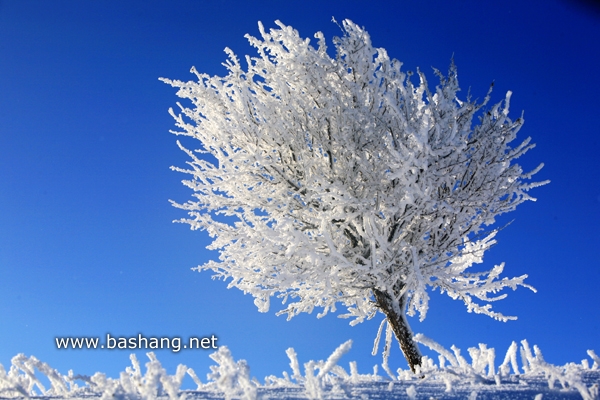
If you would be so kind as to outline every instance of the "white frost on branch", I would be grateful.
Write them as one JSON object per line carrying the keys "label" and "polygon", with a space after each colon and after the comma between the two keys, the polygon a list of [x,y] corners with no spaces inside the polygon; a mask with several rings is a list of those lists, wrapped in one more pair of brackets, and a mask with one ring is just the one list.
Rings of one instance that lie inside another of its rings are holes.
{"label": "white frost on branch", "polygon": [[[173,400],[183,400],[186,396],[180,392],[181,383],[186,374],[190,375],[193,379],[199,383],[194,371],[181,364],[177,368],[175,375],[168,375],[153,352],[146,353],[150,360],[146,365],[146,373],[142,374],[139,361],[133,353],[130,357],[133,367],[127,367],[117,379],[107,377],[104,373],[98,372],[91,376],[75,375],[71,371],[66,375],[62,375],[47,364],[38,360],[35,356],[27,357],[21,353],[11,360],[12,365],[7,373],[0,363],[0,398],[12,397],[27,398],[31,396],[49,398],[89,398],[93,397],[102,399],[135,399],[154,400],[159,398]],[[39,374],[44,375],[50,381],[50,386],[47,390],[36,376],[36,369]],[[78,385],[75,381],[81,381],[85,385]]]}
{"label": "white frost on branch", "polygon": [[259,22],[261,39],[246,35],[259,56],[245,58],[246,68],[229,48],[226,77],[210,76],[192,69],[198,81],[161,80],[179,89],[178,96],[191,102],[191,108],[179,103],[179,112],[170,111],[180,131],[173,133],[198,139],[201,149],[192,151],[178,144],[190,157],[187,168],[173,168],[190,176],[184,183],[194,191],[195,200],[173,205],[189,212],[189,217],[180,221],[207,232],[214,240],[208,248],[220,251],[219,260],[200,265],[197,270],[210,270],[233,286],[253,296],[260,312],[268,312],[273,295],[283,300],[288,318],[320,308],[319,318],[343,303],[353,324],[373,317],[379,309],[373,299],[373,289],[407,299],[407,313],[425,318],[429,301],[428,288],[438,289],[465,303],[469,312],[481,313],[503,321],[511,318],[492,310],[489,303],[506,295],[492,295],[503,289],[524,286],[525,277],[501,278],[503,263],[486,272],[469,273],[472,264],[481,263],[484,254],[495,242],[494,218],[531,199],[528,190],[546,183],[528,181],[540,168],[525,174],[515,160],[534,146],[529,140],[513,145],[524,118],[509,119],[510,91],[504,101],[489,107],[490,92],[482,103],[458,98],[459,87],[454,62],[446,76],[435,70],[441,83],[431,92],[424,74],[418,70],[418,85],[401,68],[402,63],[389,57],[385,49],[373,47],[366,31],[348,20],[343,21],[343,36],[334,40],[335,58],[329,56],[322,33],[316,33],[317,48],[290,27],[276,21],[279,28],[267,32]]}
{"label": "white frost on branch", "polygon": [[[339,364],[339,359],[351,348],[351,341],[342,344],[325,360],[304,362],[304,375],[302,375],[295,351],[291,347],[287,352],[294,381],[284,371],[284,378],[269,375],[263,385],[250,377],[248,364],[243,360],[236,361],[226,347],[220,347],[218,351],[209,356],[218,364],[212,367],[206,384],[201,383],[194,371],[183,365],[177,367],[175,375],[168,375],[153,353],[148,353],[149,359],[144,374],[135,355],[131,355],[132,366],[127,368],[115,379],[98,372],[91,376],[76,375],[71,371],[65,376],[34,357],[14,356],[8,373],[0,363],[0,398],[83,399],[108,399],[141,400],[167,399],[174,400],[209,398],[214,399],[320,399],[403,398],[407,395],[418,398],[426,393],[437,398],[464,399],[474,392],[480,393],[483,398],[497,398],[501,399],[530,398],[537,392],[545,398],[571,397],[578,392],[584,400],[598,400],[600,374],[597,367],[590,367],[589,359],[579,364],[570,363],[560,368],[545,361],[539,348],[535,345],[532,352],[527,341],[522,341],[520,349],[523,353],[523,373],[519,372],[516,356],[518,346],[514,341],[509,348],[503,364],[495,368],[495,350],[482,344],[477,348],[470,348],[471,364],[460,355],[460,350],[452,345],[453,354],[432,340],[419,333],[414,339],[439,353],[440,361],[438,365],[425,356],[417,374],[411,371],[398,369],[397,375],[388,380],[376,374],[359,374],[356,362],[350,362],[350,373]],[[194,391],[179,389],[186,374],[198,385]],[[46,388],[39,380],[43,375],[51,386]],[[594,352],[589,349],[588,354],[594,362],[598,361]],[[451,360],[451,366],[444,365],[444,360]],[[513,373],[506,367],[513,362]]]}
{"label": "white frost on branch", "polygon": [[242,398],[245,400],[256,400],[257,396],[256,384],[251,380],[250,375],[249,368],[245,360],[240,360],[235,362],[228,348],[223,346],[217,351],[209,356],[219,365],[210,367],[212,372],[207,376],[212,380],[219,391],[224,393],[226,400],[234,398]]}

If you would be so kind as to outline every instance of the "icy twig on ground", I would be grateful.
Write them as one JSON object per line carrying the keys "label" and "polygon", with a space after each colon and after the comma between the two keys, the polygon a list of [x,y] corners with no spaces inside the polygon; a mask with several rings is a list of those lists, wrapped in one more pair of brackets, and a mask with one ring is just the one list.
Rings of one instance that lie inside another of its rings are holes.
{"label": "icy twig on ground", "polygon": [[[583,400],[599,400],[600,360],[591,349],[588,354],[593,363],[592,368],[588,359],[578,364],[570,363],[561,367],[553,365],[544,360],[541,350],[536,346],[530,347],[527,341],[513,342],[508,349],[501,365],[495,366],[495,350],[483,344],[468,349],[471,362],[467,361],[455,345],[450,350],[419,333],[414,339],[438,353],[439,363],[425,356],[417,374],[399,368],[396,374],[389,372],[391,380],[377,375],[377,367],[373,374],[359,374],[356,362],[350,362],[349,373],[338,364],[342,356],[350,350],[352,342],[343,343],[324,361],[309,361],[303,364],[303,374],[295,351],[291,348],[286,352],[290,360],[291,375],[284,371],[283,378],[269,376],[261,386],[255,379],[251,379],[248,364],[243,360],[235,361],[229,350],[224,346],[209,356],[218,364],[212,367],[208,382],[203,384],[192,369],[180,364],[174,375],[168,375],[153,353],[148,353],[149,361],[144,374],[135,355],[130,355],[131,365],[116,378],[108,378],[102,372],[90,376],[76,375],[71,371],[65,376],[38,359],[20,354],[14,357],[8,372],[0,364],[0,398],[92,398],[134,400],[172,399],[183,400],[186,395],[191,398],[240,399],[254,400],[260,398],[283,399],[357,399],[373,397],[395,399],[441,397],[453,399],[476,398],[526,398],[516,394],[525,390],[536,399],[555,396],[571,396],[579,394]],[[181,391],[181,384],[187,374],[197,385],[196,391]],[[39,378],[40,374],[47,377],[50,385],[47,389]]]}

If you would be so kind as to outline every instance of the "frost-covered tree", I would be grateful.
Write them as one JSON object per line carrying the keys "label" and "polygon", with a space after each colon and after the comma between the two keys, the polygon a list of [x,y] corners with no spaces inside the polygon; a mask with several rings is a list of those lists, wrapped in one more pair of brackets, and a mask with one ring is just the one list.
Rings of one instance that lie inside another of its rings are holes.
{"label": "frost-covered tree", "polygon": [[458,100],[457,71],[453,62],[447,77],[437,72],[441,82],[432,93],[422,72],[418,72],[419,85],[412,84],[409,73],[401,72],[401,62],[390,58],[383,48],[373,48],[368,32],[346,19],[342,37],[334,39],[336,58],[330,58],[322,32],[316,34],[317,48],[290,27],[277,22],[278,28],[268,32],[259,24],[262,39],[246,36],[259,55],[246,58],[246,69],[228,48],[227,76],[211,76],[192,70],[199,81],[162,80],[178,89],[178,96],[190,100],[193,108],[180,107],[180,114],[170,110],[181,131],[173,133],[193,137],[202,143],[200,149],[192,151],[178,144],[190,156],[189,169],[173,168],[192,177],[183,182],[194,191],[195,200],[175,206],[188,211],[190,217],[181,221],[206,231],[214,240],[208,248],[220,251],[219,261],[209,261],[197,270],[212,270],[232,286],[252,295],[260,312],[269,310],[271,296],[282,298],[287,307],[279,312],[290,317],[319,308],[319,318],[336,309],[337,302],[344,305],[353,325],[382,312],[387,320],[389,338],[393,330],[412,370],[420,363],[420,354],[404,314],[426,316],[429,286],[464,302],[469,312],[481,313],[503,321],[514,318],[493,311],[489,303],[506,295],[488,296],[506,287],[524,286],[525,275],[514,278],[500,278],[503,264],[483,273],[469,270],[495,242],[494,217],[514,209],[525,200],[534,200],[526,191],[543,183],[526,183],[539,168],[527,174],[514,161],[533,146],[528,139],[515,147],[510,146],[524,120],[508,118],[510,91],[503,102],[485,109],[490,93],[480,105],[471,99]]}

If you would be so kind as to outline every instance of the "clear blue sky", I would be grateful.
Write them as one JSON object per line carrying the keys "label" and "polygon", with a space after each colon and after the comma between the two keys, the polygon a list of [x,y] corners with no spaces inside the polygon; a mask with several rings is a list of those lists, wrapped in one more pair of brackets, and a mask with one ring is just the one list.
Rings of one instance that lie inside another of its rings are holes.
{"label": "clear blue sky", "polygon": [[[353,328],[331,315],[319,321],[314,314],[300,316],[289,322],[273,313],[259,314],[251,297],[189,269],[217,255],[206,251],[207,235],[170,222],[185,215],[169,205],[168,200],[186,201],[192,193],[179,182],[185,177],[168,169],[172,165],[183,166],[187,159],[168,132],[175,125],[166,110],[177,102],[174,89],[158,81],[158,77],[191,80],[190,67],[213,74],[224,74],[225,46],[242,55],[253,52],[242,35],[258,35],[257,20],[272,28],[276,19],[296,28],[304,38],[323,30],[328,42],[341,31],[331,20],[349,18],[368,29],[374,44],[405,63],[405,69],[421,68],[435,85],[431,66],[445,71],[454,55],[465,96],[468,88],[480,100],[495,80],[494,101],[500,101],[508,89],[514,92],[510,109],[515,119],[525,109],[525,124],[519,137],[532,136],[537,147],[520,160],[527,170],[542,162],[547,165],[537,176],[553,183],[533,191],[539,202],[525,204],[502,220],[515,222],[499,234],[499,244],[485,256],[486,268],[505,260],[507,277],[529,273],[528,282],[539,290],[536,294],[521,288],[493,307],[506,314],[519,316],[518,321],[502,323],[480,315],[468,314],[462,304],[434,293],[426,322],[411,321],[414,329],[448,347],[455,344],[464,350],[481,342],[495,347],[500,358],[513,340],[527,339],[541,348],[548,362],[559,364],[583,359],[588,348],[600,351],[600,258],[600,146],[599,101],[600,11],[564,1],[352,1],[77,1],[7,0],[0,2],[0,363],[7,367],[15,354],[34,355],[64,373],[70,369],[87,375],[100,370],[114,377],[129,364],[128,350],[56,350],[55,336],[135,336],[218,336],[220,345],[228,345],[236,359],[245,358],[258,379],[289,369],[285,349],[294,346],[302,362],[327,357],[340,343],[353,338],[355,346],[342,362],[357,360],[360,372],[367,372],[382,359],[369,355],[381,317]],[[171,373],[179,362],[195,368],[203,381],[211,363],[208,350],[182,351],[176,354],[164,349],[156,354]],[[393,369],[407,366],[396,344],[390,362]]]}

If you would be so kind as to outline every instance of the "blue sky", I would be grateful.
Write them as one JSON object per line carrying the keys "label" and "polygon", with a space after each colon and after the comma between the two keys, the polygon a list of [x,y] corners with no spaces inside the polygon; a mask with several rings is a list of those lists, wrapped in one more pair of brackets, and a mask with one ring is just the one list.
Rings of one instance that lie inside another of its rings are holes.
{"label": "blue sky", "polygon": [[[158,81],[159,77],[188,80],[191,65],[203,72],[223,75],[226,45],[240,55],[252,53],[243,35],[258,35],[257,20],[272,28],[276,19],[296,28],[306,38],[321,30],[329,42],[341,31],[331,20],[349,18],[367,29],[375,46],[384,48],[410,71],[419,66],[435,85],[431,66],[445,71],[454,55],[463,92],[483,99],[491,81],[495,81],[493,101],[500,101],[512,89],[511,115],[516,118],[525,109],[525,123],[519,138],[531,137],[538,146],[519,161],[527,170],[544,161],[546,167],[536,176],[553,182],[532,192],[539,202],[524,204],[501,221],[515,221],[498,235],[499,243],[483,258],[487,267],[506,261],[505,276],[529,275],[528,283],[539,289],[537,294],[521,288],[493,307],[520,319],[504,323],[466,312],[464,305],[435,293],[425,322],[411,321],[413,328],[449,348],[453,343],[465,350],[482,342],[494,347],[501,358],[513,339],[538,344],[549,362],[559,364],[583,359],[588,348],[600,351],[600,260],[600,167],[599,104],[600,12],[588,6],[564,1],[497,2],[463,1],[190,1],[0,1],[0,363],[6,367],[17,352],[36,356],[64,373],[70,369],[87,375],[100,370],[114,377],[129,364],[129,350],[57,350],[53,339],[58,336],[179,336],[183,338],[213,334],[239,358],[247,359],[253,375],[259,378],[289,369],[285,349],[295,347],[301,362],[327,357],[340,343],[353,338],[354,348],[341,362],[356,360],[362,373],[382,360],[369,354],[381,317],[355,327],[331,315],[319,320],[313,315],[302,315],[287,323],[284,317],[258,313],[251,298],[190,269],[217,255],[206,251],[207,235],[170,222],[185,215],[169,205],[168,200],[186,201],[191,193],[179,182],[186,177],[169,170],[170,165],[184,166],[186,158],[168,132],[175,125],[167,111],[177,100],[174,89]],[[203,380],[210,364],[209,350],[161,351],[156,354],[171,373],[179,362],[194,368]],[[407,368],[398,346],[393,348],[390,366]]]}

